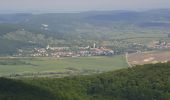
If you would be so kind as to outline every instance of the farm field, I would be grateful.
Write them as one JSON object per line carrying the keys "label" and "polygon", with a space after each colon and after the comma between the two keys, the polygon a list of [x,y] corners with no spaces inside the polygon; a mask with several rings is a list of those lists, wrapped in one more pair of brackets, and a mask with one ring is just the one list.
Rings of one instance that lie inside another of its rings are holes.
{"label": "farm field", "polygon": [[84,57],[66,58],[50,58],[44,57],[40,58],[0,58],[0,74],[1,76],[14,77],[29,76],[27,77],[34,76],[53,76],[60,77],[70,75],[80,75],[87,74],[98,73],[106,71],[110,71],[127,67],[128,66],[125,60],[125,59],[124,55],[118,55],[120,56],[106,57],[101,56],[93,57]]}
{"label": "farm field", "polygon": [[170,51],[152,51],[154,52],[150,52],[138,53],[128,54],[128,62],[132,65],[140,65],[152,63],[154,64],[155,63],[164,63],[170,61]]}

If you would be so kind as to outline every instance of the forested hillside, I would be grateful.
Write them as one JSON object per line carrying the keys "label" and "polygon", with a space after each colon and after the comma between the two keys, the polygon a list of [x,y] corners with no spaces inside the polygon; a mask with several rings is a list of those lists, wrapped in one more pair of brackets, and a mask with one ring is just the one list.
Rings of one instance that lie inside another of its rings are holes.
{"label": "forested hillside", "polygon": [[48,78],[14,79],[9,79],[1,78],[0,81],[0,99],[3,100],[16,100],[20,99],[25,100],[77,100],[170,100],[170,62],[163,64],[158,64],[152,65],[152,64],[140,66],[137,66],[132,68],[124,69],[112,72],[109,72],[97,75],[87,76],[80,76],[60,78]]}

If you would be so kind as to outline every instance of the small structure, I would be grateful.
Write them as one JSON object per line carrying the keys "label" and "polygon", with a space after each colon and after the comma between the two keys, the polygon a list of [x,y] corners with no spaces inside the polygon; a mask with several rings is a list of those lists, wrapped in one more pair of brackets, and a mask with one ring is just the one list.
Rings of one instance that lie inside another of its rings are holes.
{"label": "small structure", "polygon": [[93,46],[93,48],[96,48],[96,43],[94,43]]}

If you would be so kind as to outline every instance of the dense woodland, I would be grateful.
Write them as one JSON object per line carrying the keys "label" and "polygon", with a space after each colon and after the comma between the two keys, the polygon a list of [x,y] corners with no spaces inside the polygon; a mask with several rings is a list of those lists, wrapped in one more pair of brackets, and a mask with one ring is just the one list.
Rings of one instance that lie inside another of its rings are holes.
{"label": "dense woodland", "polygon": [[103,73],[98,75],[83,76],[79,76],[60,78],[36,78],[12,79],[0,78],[0,99],[3,100],[170,100],[170,62],[162,64],[161,63],[155,64],[142,65],[131,68],[124,69],[116,71]]}

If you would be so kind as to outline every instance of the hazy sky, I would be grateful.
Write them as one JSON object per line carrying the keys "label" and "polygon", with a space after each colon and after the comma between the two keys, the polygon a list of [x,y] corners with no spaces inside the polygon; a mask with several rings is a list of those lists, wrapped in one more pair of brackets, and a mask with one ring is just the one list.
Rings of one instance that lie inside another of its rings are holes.
{"label": "hazy sky", "polygon": [[67,11],[78,11],[97,10],[142,10],[149,9],[166,8],[170,8],[170,0],[0,0],[0,11],[4,11],[2,10],[9,11],[47,11],[54,11],[58,12]]}

